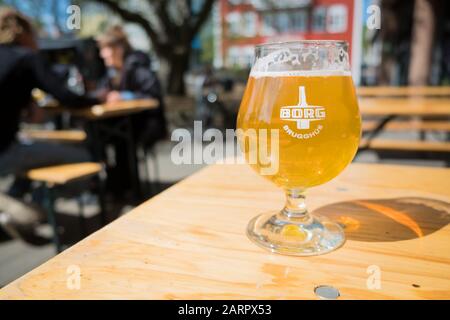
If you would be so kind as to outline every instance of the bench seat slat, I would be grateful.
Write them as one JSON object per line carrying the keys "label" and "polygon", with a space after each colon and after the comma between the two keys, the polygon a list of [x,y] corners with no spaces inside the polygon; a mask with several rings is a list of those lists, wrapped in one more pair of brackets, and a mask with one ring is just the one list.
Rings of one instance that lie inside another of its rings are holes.
{"label": "bench seat slat", "polygon": [[86,133],[81,130],[22,130],[19,134],[21,137],[32,140],[56,141],[65,142],[78,142],[80,143],[86,140]]}
{"label": "bench seat slat", "polygon": [[[375,138],[371,140],[368,149],[377,150],[409,151],[414,152],[414,151],[423,152],[437,152],[446,153],[450,152],[450,142],[426,141],[415,141],[395,140]],[[367,141],[364,139],[362,139],[360,145],[361,147],[366,146]]]}
{"label": "bench seat slat", "polygon": [[[441,131],[450,132],[450,121],[439,120],[437,121],[390,121],[383,129],[383,131]],[[363,121],[362,128],[363,131],[372,131],[377,127],[378,123],[377,121]]]}
{"label": "bench seat slat", "polygon": [[65,184],[71,181],[82,178],[87,177],[99,173],[102,169],[101,164],[92,162],[87,162],[85,163],[79,163],[60,165],[38,168],[30,170],[26,173],[26,177],[30,179],[30,180],[44,182],[52,184]]}

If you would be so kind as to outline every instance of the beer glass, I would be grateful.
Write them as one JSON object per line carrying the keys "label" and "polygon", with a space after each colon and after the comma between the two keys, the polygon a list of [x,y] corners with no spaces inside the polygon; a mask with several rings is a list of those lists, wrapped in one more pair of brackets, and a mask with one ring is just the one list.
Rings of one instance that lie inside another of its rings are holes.
{"label": "beer glass", "polygon": [[255,48],[256,57],[240,107],[237,122],[237,135],[242,152],[250,166],[263,176],[285,190],[287,198],[285,206],[280,212],[263,213],[251,220],[247,228],[247,236],[257,244],[276,253],[305,256],[323,254],[342,246],[346,238],[340,225],[326,218],[309,213],[305,204],[305,193],[308,188],[320,185],[336,177],[352,160],[357,151],[361,133],[361,121],[355,91],[350,72],[347,43],[343,41],[299,41],[297,42],[273,43],[260,45]]}

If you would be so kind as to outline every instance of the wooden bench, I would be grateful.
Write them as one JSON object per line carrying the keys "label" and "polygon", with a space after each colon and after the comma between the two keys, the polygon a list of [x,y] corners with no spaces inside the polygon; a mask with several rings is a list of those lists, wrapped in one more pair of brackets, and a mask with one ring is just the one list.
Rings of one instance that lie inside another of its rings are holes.
{"label": "wooden bench", "polygon": [[[429,159],[430,154],[433,154],[433,158],[442,158],[448,163],[450,148],[450,143],[446,141],[425,141],[425,133],[431,131],[440,131],[448,134],[450,131],[450,122],[447,120],[450,115],[450,99],[446,98],[429,98],[419,97],[406,99],[396,98],[360,98],[359,101],[361,112],[363,116],[370,116],[372,120],[365,120],[362,124],[362,131],[364,135],[361,144],[360,150],[374,150],[383,155],[392,155],[396,157],[410,156],[414,152]],[[377,136],[384,131],[399,132],[415,131],[420,133],[420,140],[395,140],[380,138]],[[408,120],[401,120],[397,117],[408,117]],[[412,88],[404,88],[404,93]],[[411,119],[412,115],[420,119]],[[375,120],[376,116],[380,119]]]}
{"label": "wooden bench", "polygon": [[360,111],[362,116],[376,116],[380,117],[391,116],[404,116],[411,117],[409,116],[426,117],[450,117],[450,98],[424,98],[420,97],[418,98],[359,98],[358,101]]}
{"label": "wooden bench", "polygon": [[106,103],[84,108],[74,109],[70,109],[60,105],[56,105],[52,103],[44,106],[43,107],[47,112],[59,114],[59,113],[68,112],[73,116],[90,120],[95,120],[120,116],[135,114],[145,110],[149,110],[158,108],[159,104],[158,100],[154,99],[138,99],[134,100],[126,100]]}
{"label": "wooden bench", "polygon": [[44,141],[60,142],[73,143],[81,143],[85,141],[87,137],[85,132],[81,130],[23,130],[19,133],[19,137],[31,140]]}
{"label": "wooden bench", "polygon": [[[411,120],[406,121],[391,121],[383,127],[383,131],[437,131],[450,132],[450,122],[443,120],[417,121]],[[373,120],[367,120],[362,122],[362,131],[366,132],[375,130],[380,122]]]}
{"label": "wooden bench", "polygon": [[[59,185],[63,185],[82,179],[98,175],[100,183],[100,193],[99,195],[101,211],[101,216],[103,224],[106,224],[102,190],[104,170],[102,165],[98,163],[88,162],[83,163],[77,163],[60,165],[31,169],[24,174],[29,180],[39,182],[44,191],[44,205],[47,210],[48,219],[53,229],[53,241],[57,252],[61,252],[63,248],[59,239],[57,224],[54,209],[54,200],[53,189]],[[84,226],[84,222],[83,207],[81,202],[79,202],[80,208],[80,214],[79,214],[81,225]]]}
{"label": "wooden bench", "polygon": [[30,170],[26,173],[26,177],[31,180],[36,181],[42,182],[52,186],[66,184],[73,181],[97,174],[99,174],[102,170],[102,165],[98,163],[85,162],[87,163],[80,163],[59,165],[40,168]]}
{"label": "wooden bench", "polygon": [[398,87],[390,86],[374,86],[372,87],[358,87],[356,90],[358,96],[365,97],[398,97],[421,96],[433,96],[450,97],[450,86],[402,86]]}
{"label": "wooden bench", "polygon": [[411,152],[419,152],[442,153],[450,153],[450,142],[428,141],[417,141],[395,140],[388,139],[374,138],[368,143],[367,139],[362,139],[359,147],[372,150],[379,150]]}

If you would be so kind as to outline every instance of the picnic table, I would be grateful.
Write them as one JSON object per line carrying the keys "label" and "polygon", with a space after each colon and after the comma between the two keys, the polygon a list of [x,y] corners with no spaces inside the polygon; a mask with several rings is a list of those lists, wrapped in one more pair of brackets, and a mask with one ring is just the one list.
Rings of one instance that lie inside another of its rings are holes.
{"label": "picnic table", "polygon": [[356,89],[358,96],[363,97],[397,97],[420,96],[433,96],[450,97],[450,86],[375,86],[371,87],[357,87]]}
{"label": "picnic table", "polygon": [[53,103],[43,107],[45,110],[57,113],[68,112],[73,116],[85,118],[91,120],[96,120],[120,116],[128,116],[128,115],[155,108],[159,106],[158,100],[154,99],[136,99],[134,100],[128,100],[104,103],[105,104],[100,104],[89,107],[76,109],[72,108],[70,109]]}
{"label": "picnic table", "polygon": [[419,116],[424,117],[443,116],[450,117],[450,98],[359,98],[359,105],[360,111],[363,116],[387,116],[391,115],[400,116]]}
{"label": "picnic table", "polygon": [[[93,145],[94,156],[97,161],[104,161],[104,147],[107,141],[111,138],[122,139],[126,142],[129,174],[131,178],[133,193],[139,199],[142,195],[142,191],[140,185],[138,166],[138,162],[136,152],[136,142],[134,138],[132,125],[131,116],[140,112],[156,108],[160,105],[157,99],[137,99],[135,100],[129,100],[105,103],[85,108],[75,109],[70,109],[63,106],[52,104],[44,108],[49,111],[55,113],[61,113],[66,112],[74,117],[86,120],[90,135],[89,140]],[[113,125],[109,122],[105,123],[103,120],[111,119],[112,118],[119,119]]]}
{"label": "picnic table", "polygon": [[[427,155],[433,154],[434,158],[438,152],[438,157],[443,159],[448,162],[449,159],[447,155],[450,149],[450,143],[446,141],[425,141],[425,133],[431,131],[440,131],[448,134],[450,130],[450,98],[409,97],[407,98],[359,98],[359,106],[361,114],[364,119],[363,126],[364,137],[361,150],[368,149],[387,150],[405,152],[421,152]],[[384,140],[378,138],[379,134],[387,130],[399,132],[415,131],[420,133],[420,141],[398,140]]]}
{"label": "picnic table", "polygon": [[[284,201],[284,192],[243,164],[220,164],[207,167],[138,207],[27,274],[1,289],[0,299],[262,299],[316,299],[314,288],[325,284],[340,290],[340,299],[450,299],[450,170],[446,169],[374,164],[352,164],[339,177],[328,183],[310,190],[308,194],[309,209],[338,221],[345,227],[347,241],[342,247],[328,254],[310,257],[283,256],[267,252],[253,244],[244,234],[249,219],[262,212],[281,209]],[[80,286],[69,285],[78,273]]]}
{"label": "picnic table", "polygon": [[30,129],[26,129],[19,132],[19,137],[23,140],[49,141],[58,142],[76,143],[80,143],[85,141],[87,137],[85,132],[81,130],[48,130],[42,129],[36,130]]}

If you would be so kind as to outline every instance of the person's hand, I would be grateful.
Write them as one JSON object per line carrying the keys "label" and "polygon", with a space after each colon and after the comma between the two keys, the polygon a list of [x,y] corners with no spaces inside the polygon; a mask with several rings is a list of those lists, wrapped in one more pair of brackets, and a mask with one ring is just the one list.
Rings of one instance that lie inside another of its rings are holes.
{"label": "person's hand", "polygon": [[94,95],[101,103],[105,103],[107,99],[107,96],[110,91],[108,89],[102,88],[104,89],[99,89],[95,91]]}
{"label": "person's hand", "polygon": [[121,101],[122,99],[120,92],[116,91],[111,91],[107,94],[106,99],[106,101],[109,102],[114,102]]}

